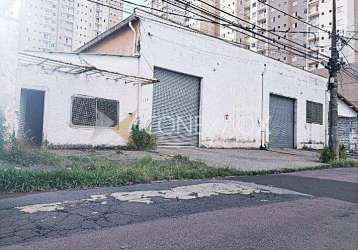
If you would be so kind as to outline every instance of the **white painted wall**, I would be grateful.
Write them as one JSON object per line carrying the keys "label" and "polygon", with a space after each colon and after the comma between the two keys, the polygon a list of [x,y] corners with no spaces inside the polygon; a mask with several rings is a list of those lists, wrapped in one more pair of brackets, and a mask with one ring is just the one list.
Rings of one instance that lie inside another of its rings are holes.
{"label": "white painted wall", "polygon": [[[15,96],[17,103],[15,113],[18,113],[19,109],[21,88],[25,88],[41,90],[45,91],[44,129],[43,127],[44,139],[51,144],[60,146],[97,145],[105,146],[122,145],[126,145],[126,139],[120,136],[114,129],[110,128],[78,127],[71,124],[71,97],[75,95],[85,95],[115,100],[119,101],[120,121],[128,117],[128,113],[135,113],[137,108],[137,87],[132,84],[126,84],[121,80],[117,81],[109,80],[104,77],[100,77],[80,75],[72,75],[55,72],[49,72],[43,71],[39,66],[19,66],[17,83]],[[117,58],[112,57],[112,65],[116,65]]]}
{"label": "white painted wall", "polygon": [[354,110],[341,100],[339,98],[338,103],[338,115],[341,117],[357,117],[358,115]]}
{"label": "white painted wall", "polygon": [[[325,125],[306,124],[306,100],[322,103],[325,109],[325,90],[326,80],[310,73],[287,65],[219,40],[196,33],[173,28],[150,20],[142,20],[141,31],[141,46],[140,73],[149,77],[153,77],[153,70],[154,66],[202,77],[201,110],[201,132],[200,136],[201,146],[212,147],[260,147],[261,75],[264,70],[264,64],[268,65],[264,74],[264,122],[267,141],[269,137],[268,123],[269,117],[269,94],[274,93],[296,99],[296,144],[299,148],[307,144],[313,147],[322,147],[325,140]],[[141,119],[144,125],[150,125],[152,102],[152,86],[147,86],[142,88],[141,105]],[[225,115],[228,115],[229,119],[225,121]]]}
{"label": "white painted wall", "polygon": [[18,21],[12,18],[6,17],[0,17],[0,81],[0,108],[4,114],[6,119],[6,125],[10,133],[13,131],[13,123],[11,122],[14,118],[14,114],[12,111],[16,104],[12,94],[14,91],[16,83],[17,57],[18,48],[19,44],[19,25]]}
{"label": "white painted wall", "polygon": [[[296,144],[299,148],[304,146],[321,147],[325,141],[325,125],[306,124],[306,101],[309,100],[325,104],[325,79],[302,70],[298,69],[219,40],[196,33],[176,29],[148,20],[141,23],[141,53],[140,58],[90,55],[81,55],[84,62],[106,69],[152,78],[154,66],[160,67],[201,77],[201,118],[200,145],[208,147],[260,147],[261,81],[261,73],[266,69],[264,73],[264,127],[267,143],[269,138],[269,98],[270,92],[296,99]],[[137,87],[130,84],[125,85],[122,81],[116,82],[100,77],[86,77],[82,75],[74,76],[61,73],[46,73],[36,66],[19,68],[14,100],[19,104],[20,88],[28,88],[45,90],[44,139],[54,145],[123,145],[127,141],[111,129],[73,127],[70,122],[71,104],[71,96],[80,94],[118,100],[120,104],[120,120],[126,118],[129,112],[135,112],[137,108]],[[150,126],[152,107],[152,84],[141,87],[140,98],[140,112],[139,117],[143,126]],[[72,61],[75,55],[59,54],[58,59]]]}

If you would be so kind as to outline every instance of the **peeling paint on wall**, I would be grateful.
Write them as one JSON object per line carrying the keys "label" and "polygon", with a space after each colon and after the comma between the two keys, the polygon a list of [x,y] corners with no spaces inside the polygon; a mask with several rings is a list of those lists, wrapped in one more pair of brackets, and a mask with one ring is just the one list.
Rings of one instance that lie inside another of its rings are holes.
{"label": "peeling paint on wall", "polygon": [[129,113],[128,116],[121,121],[120,121],[118,125],[114,128],[113,129],[117,134],[123,138],[123,139],[128,140],[130,132],[131,127],[133,124],[135,117],[135,113]]}

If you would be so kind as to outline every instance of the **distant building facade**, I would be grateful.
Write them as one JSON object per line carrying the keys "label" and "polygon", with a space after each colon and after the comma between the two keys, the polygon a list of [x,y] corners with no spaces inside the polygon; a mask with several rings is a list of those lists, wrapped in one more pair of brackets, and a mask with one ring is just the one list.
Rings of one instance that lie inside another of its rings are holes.
{"label": "distant building facade", "polygon": [[117,23],[122,19],[122,4],[121,0],[108,0],[110,1],[98,0],[104,4],[113,6],[118,9],[111,8],[84,0],[22,0],[20,16],[21,28],[21,41],[20,46],[22,50],[43,51],[58,51],[69,52],[74,50],[95,37],[99,34],[107,30]]}
{"label": "distant building facade", "polygon": [[[195,14],[186,12],[160,0],[152,0],[152,6],[168,13],[156,12],[162,16],[201,31],[206,32],[211,35],[215,35],[227,40],[236,42],[248,47],[252,50],[297,67],[313,70],[324,66],[315,60],[311,60],[302,56],[297,55],[293,50],[295,49],[305,51],[311,55],[317,55],[321,54],[330,55],[330,39],[329,34],[298,20],[299,19],[325,30],[330,31],[332,27],[332,0],[266,0],[266,4],[256,0],[209,0],[205,1],[207,4],[197,0],[190,0],[185,7],[189,10],[193,11],[191,7],[199,7],[210,10],[213,13],[220,16],[221,22],[229,21],[249,28],[256,33],[256,37],[251,33],[240,28],[193,20],[192,17],[199,18]],[[353,0],[337,0],[337,28],[342,36],[350,37],[356,33],[357,27],[353,24],[358,23],[358,2]],[[343,52],[350,63],[356,62],[358,55],[346,46]],[[293,49],[280,49],[271,43],[281,43],[286,45]],[[358,41],[354,40],[349,42],[354,48],[358,48]],[[171,15],[170,12],[188,16],[188,18]],[[267,43],[265,38],[260,35],[270,38],[271,45]],[[216,7],[222,11],[215,10]],[[199,11],[196,12],[204,15]]]}
{"label": "distant building facade", "polygon": [[[337,28],[339,35],[349,37],[353,36],[358,31],[358,27],[356,25],[358,22],[358,2],[354,0],[337,0]],[[332,27],[332,0],[308,0],[308,22],[325,30],[331,31]],[[330,45],[331,41],[330,36],[327,32],[320,31],[313,27],[307,27],[308,31],[313,32],[318,35],[308,35],[308,47],[316,50],[323,54],[330,55]],[[342,51],[350,63],[356,63],[358,58],[356,53],[352,49],[346,46]],[[316,62],[307,59],[307,69],[311,70],[323,67]],[[350,45],[357,49],[358,47],[358,41],[351,40]]]}

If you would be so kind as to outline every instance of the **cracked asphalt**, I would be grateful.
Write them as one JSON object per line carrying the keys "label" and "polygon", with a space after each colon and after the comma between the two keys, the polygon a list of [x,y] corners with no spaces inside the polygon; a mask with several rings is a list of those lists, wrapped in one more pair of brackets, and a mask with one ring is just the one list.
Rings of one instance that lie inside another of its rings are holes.
{"label": "cracked asphalt", "polygon": [[[208,197],[192,200],[180,200],[174,199],[170,200],[156,197],[153,198],[154,203],[149,205],[135,202],[121,202],[112,197],[108,196],[105,200],[76,200],[72,202],[65,203],[63,210],[59,210],[48,212],[24,213],[20,211],[17,207],[30,203],[27,199],[20,202],[18,198],[14,198],[12,205],[5,204],[8,199],[0,200],[0,246],[8,245],[55,237],[61,237],[78,233],[143,222],[156,220],[162,218],[169,218],[233,207],[247,207],[298,199],[302,199],[302,196],[289,194],[280,195],[269,193],[255,194],[248,195],[220,195],[213,197]],[[160,190],[164,188],[169,188],[194,184],[207,183],[207,181],[178,181],[176,182],[165,182],[148,185],[140,185],[139,190]],[[138,185],[131,188],[103,189],[88,190],[76,198],[89,198],[88,194],[108,194],[114,191],[133,191],[138,190]],[[36,204],[50,201],[35,194],[31,196],[32,202],[29,204]],[[64,200],[65,196],[61,199],[55,200],[58,202]],[[68,198],[74,198],[71,194]],[[63,194],[66,192],[58,192]]]}
{"label": "cracked asphalt", "polygon": [[[358,173],[358,169],[313,171],[305,173],[252,177],[237,177],[236,180],[274,186],[312,195],[307,196],[289,192],[278,193],[222,194],[192,199],[166,199],[154,196],[152,205],[139,202],[120,201],[109,195],[114,192],[123,192],[165,190],[177,187],[222,182],[217,180],[179,181],[155,183],[114,188],[104,188],[75,191],[64,191],[48,193],[41,193],[17,197],[0,199],[0,248],[9,249],[358,249],[358,183],[351,182],[353,176]],[[63,209],[45,212],[27,213],[20,211],[19,207],[43,203],[57,203],[63,205]],[[106,195],[105,199],[88,199],[92,195]],[[316,189],[314,183],[318,183]]]}

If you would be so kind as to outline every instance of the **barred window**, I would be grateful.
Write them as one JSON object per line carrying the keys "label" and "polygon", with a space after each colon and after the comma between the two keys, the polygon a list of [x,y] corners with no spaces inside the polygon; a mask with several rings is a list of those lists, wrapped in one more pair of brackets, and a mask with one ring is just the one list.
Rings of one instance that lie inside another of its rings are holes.
{"label": "barred window", "polygon": [[306,122],[308,123],[321,124],[322,126],[323,122],[323,104],[309,101],[307,101],[306,104]]}
{"label": "barred window", "polygon": [[72,115],[71,120],[73,125],[83,126],[102,127],[113,127],[118,125],[119,104],[118,101],[92,97],[82,96],[76,96],[72,98]]}

